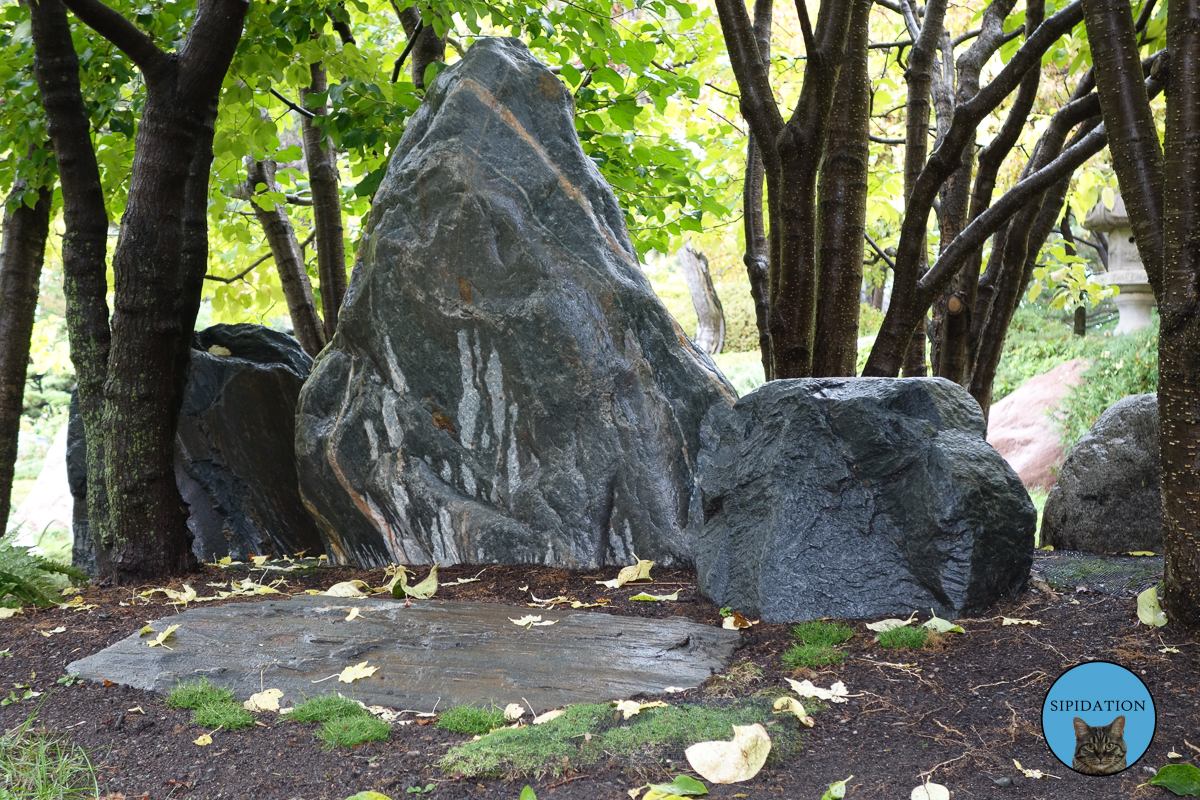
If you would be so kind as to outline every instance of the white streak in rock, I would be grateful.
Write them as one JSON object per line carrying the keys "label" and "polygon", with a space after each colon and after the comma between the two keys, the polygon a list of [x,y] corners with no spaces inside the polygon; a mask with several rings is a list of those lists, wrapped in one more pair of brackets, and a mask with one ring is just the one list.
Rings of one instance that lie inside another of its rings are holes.
{"label": "white streak in rock", "polygon": [[480,397],[474,383],[472,350],[469,341],[468,331],[460,330],[457,335],[460,360],[462,391],[457,417],[461,445],[472,450],[477,415],[480,407]]}
{"label": "white streak in rock", "polygon": [[369,451],[369,457],[371,462],[375,462],[379,460],[378,437],[374,429],[374,425],[370,420],[364,419],[363,422],[364,430],[368,441]]}
{"label": "white streak in rock", "polygon": [[464,464],[462,470],[463,485],[466,492],[473,497],[478,497],[477,486],[473,474],[469,467]]}
{"label": "white streak in rock", "polygon": [[399,396],[390,392],[385,392],[382,402],[382,412],[381,416],[388,438],[388,447],[399,456],[403,444],[404,432],[398,417],[397,406]]}
{"label": "white streak in rock", "polygon": [[[501,361],[497,351],[493,348],[488,361],[485,373],[485,382],[487,389],[490,403],[492,420],[492,430],[496,437],[497,449],[500,450],[503,446],[503,439],[505,408],[505,402],[503,384],[503,373]],[[486,442],[483,447],[487,447]]]}
{"label": "white streak in rock", "polygon": [[510,501],[520,482],[520,471],[518,455],[516,428],[518,413],[518,406],[513,402],[509,407],[508,449],[507,458],[507,493]]}
{"label": "white streak in rock", "polygon": [[384,340],[387,356],[387,363],[391,377],[392,386],[400,395],[405,394],[408,390],[406,379],[400,367],[392,346],[389,335],[385,334]]}

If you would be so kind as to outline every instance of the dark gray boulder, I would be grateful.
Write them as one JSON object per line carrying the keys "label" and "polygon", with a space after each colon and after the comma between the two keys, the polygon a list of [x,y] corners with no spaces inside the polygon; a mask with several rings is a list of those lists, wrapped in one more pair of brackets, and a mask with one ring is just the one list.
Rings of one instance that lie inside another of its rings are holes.
{"label": "dark gray boulder", "polygon": [[701,418],[712,404],[730,405],[737,396],[706,355],[695,348],[658,301],[641,269],[614,196],[577,142],[570,92],[515,39],[482,39],[438,78],[400,141],[377,193],[333,341],[320,355],[302,393],[296,440],[301,492],[319,522],[331,559],[366,567],[389,563],[472,562],[542,563],[576,569],[630,563],[634,554],[670,565],[690,562],[686,525]]}
{"label": "dark gray boulder", "polygon": [[980,611],[999,597],[1022,590],[1031,570],[1036,513],[1015,471],[984,441],[985,423],[977,404],[961,387],[943,379],[848,379],[775,380],[742,398],[732,409],[713,407],[702,426],[699,490],[693,504],[694,550],[700,590],[717,604],[774,622],[831,617],[861,618],[935,610],[944,618],[954,618]]}
{"label": "dark gray boulder", "polygon": [[[189,508],[188,528],[194,536],[192,550],[197,558],[208,561],[228,555],[243,561],[250,554],[288,555],[306,549],[311,557],[321,552],[323,546],[314,522],[303,506],[298,489],[294,457],[295,411],[300,389],[311,368],[311,359],[293,338],[261,325],[216,325],[196,334],[185,396],[177,428],[176,447],[176,482]],[[94,573],[95,563],[87,522],[86,444],[77,405],[73,400],[68,435],[68,477],[75,502],[73,562]]]}
{"label": "dark gray boulder", "polygon": [[1079,440],[1069,453],[1060,471],[1057,483],[1047,497],[1042,516],[1042,542],[1061,550],[1112,553],[1135,551],[1162,551],[1161,471],[1159,457],[1159,423],[1156,394],[1145,394],[1123,398],[1103,413],[1088,433]]}

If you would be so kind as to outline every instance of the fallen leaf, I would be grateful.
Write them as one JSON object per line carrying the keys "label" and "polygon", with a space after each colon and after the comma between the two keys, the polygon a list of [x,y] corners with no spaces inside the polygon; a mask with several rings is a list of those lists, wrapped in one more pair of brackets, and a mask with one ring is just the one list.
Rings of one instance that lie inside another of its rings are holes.
{"label": "fallen leaf", "polygon": [[[681,800],[685,797],[694,797],[708,794],[708,789],[704,784],[686,775],[678,775],[671,783],[652,785],[648,785],[644,788],[648,790],[643,800]],[[631,797],[637,797],[631,792]]]}
{"label": "fallen leaf", "polygon": [[1167,618],[1160,605],[1157,594],[1157,587],[1151,587],[1138,595],[1137,600],[1137,614],[1140,621],[1144,624],[1154,627],[1161,627],[1167,625]]}
{"label": "fallen leaf", "polygon": [[389,797],[380,793],[372,791],[364,791],[347,798],[345,800],[392,800]]}
{"label": "fallen leaf", "polygon": [[791,713],[795,715],[798,720],[807,727],[813,727],[815,723],[802,704],[794,698],[788,697],[781,697],[776,700],[773,706],[775,712]]}
{"label": "fallen leaf", "polygon": [[519,619],[510,618],[510,621],[517,625],[528,629],[534,626],[546,626],[556,624],[557,620],[542,621],[542,616],[527,615]]}
{"label": "fallen leaf", "polygon": [[524,707],[516,703],[509,703],[504,710],[504,717],[506,721],[513,722],[517,720],[524,715],[525,711]]}
{"label": "fallen leaf", "polygon": [[828,788],[822,796],[820,800],[840,800],[845,797],[848,782],[855,776],[851,775],[846,779],[829,784]]}
{"label": "fallen leaf", "polygon": [[77,587],[70,586],[64,588],[60,591],[60,595],[65,597],[67,596],[76,595],[80,594],[80,589]]}
{"label": "fallen leaf", "polygon": [[1004,617],[1002,617],[1002,626],[1019,625],[1039,626],[1042,624],[1039,620]]}
{"label": "fallen leaf", "polygon": [[914,788],[910,795],[910,800],[949,800],[950,796],[949,790],[944,786],[940,784],[930,782]]}
{"label": "fallen leaf", "polygon": [[231,356],[231,350],[218,344],[214,344],[208,348],[208,352],[213,355],[223,357]]}
{"label": "fallen leaf", "polygon": [[793,690],[802,697],[812,697],[836,703],[845,703],[850,695],[843,681],[834,682],[829,689],[823,689],[815,686],[810,680],[798,681],[788,678],[784,678]]}
{"label": "fallen leaf", "polygon": [[1152,551],[1131,551],[1126,553],[1127,555],[1132,556],[1145,557],[1154,556],[1157,554]]}
{"label": "fallen leaf", "polygon": [[678,591],[668,595],[657,596],[646,593],[640,593],[629,598],[632,601],[652,601],[656,602],[667,601],[678,601]]}
{"label": "fallen leaf", "polygon": [[556,719],[564,713],[565,709],[555,709],[547,711],[540,715],[535,717],[532,722],[535,725],[539,725]]}
{"label": "fallen leaf", "polygon": [[155,633],[156,631],[151,625],[147,624],[140,629],[139,633],[139,637],[143,637],[152,633]]}
{"label": "fallen leaf", "polygon": [[663,689],[663,693],[671,694],[672,693],[680,693],[688,691],[689,687],[668,686]]}
{"label": "fallen leaf", "polygon": [[0,619],[7,619],[18,614],[22,614],[23,612],[21,608],[16,608],[0,607]]}
{"label": "fallen leaf", "polygon": [[359,607],[352,607],[350,611],[344,621],[348,622],[360,616],[361,611]]}
{"label": "fallen leaf", "polygon": [[1017,769],[1023,773],[1027,778],[1036,779],[1041,779],[1045,777],[1051,777],[1059,779],[1058,776],[1054,776],[1035,769],[1028,769],[1022,766],[1019,761],[1013,758],[1013,762]]}
{"label": "fallen leaf", "polygon": [[935,612],[931,609],[932,618],[925,622],[922,626],[928,629],[940,633],[965,633],[964,629],[959,625],[938,617]]}
{"label": "fallen leaf", "polygon": [[277,711],[280,709],[279,701],[283,694],[282,690],[272,688],[251,695],[249,699],[243,702],[243,707],[250,712]]}
{"label": "fallen leaf", "polygon": [[1167,757],[1174,759],[1180,759],[1185,757],[1181,754],[1173,750],[1168,752]]}
{"label": "fallen leaf", "polygon": [[261,566],[270,559],[270,555],[249,555],[249,557],[255,566]]}
{"label": "fallen leaf", "polygon": [[893,618],[886,619],[867,624],[866,628],[875,632],[880,633],[909,625],[915,620],[916,612],[914,611],[908,619],[904,620]]}
{"label": "fallen leaf", "polygon": [[640,703],[630,700],[623,700],[621,701],[614,701],[614,705],[617,711],[621,712],[626,720],[633,716],[638,714],[643,709],[655,707],[666,707],[669,705],[662,701],[654,701],[646,703]]}
{"label": "fallen leaf", "polygon": [[370,593],[370,587],[364,582],[360,580],[352,580],[335,584],[325,591],[323,594],[334,597],[350,598],[365,597]]}
{"label": "fallen leaf", "polygon": [[[248,578],[238,582],[234,586],[235,590],[234,594],[241,595],[251,594],[254,595],[279,594],[281,593],[272,586],[264,585],[253,581]],[[200,598],[201,600],[212,598]]]}
{"label": "fallen leaf", "polygon": [[49,638],[53,635],[66,632],[66,627],[60,626],[53,629],[45,630],[39,630],[38,632],[45,637]]}
{"label": "fallen leaf", "polygon": [[218,560],[217,564],[223,566],[227,566],[233,563],[232,559],[229,555]]}
{"label": "fallen leaf", "polygon": [[148,647],[163,646],[170,650],[171,648],[164,643],[169,639],[173,637],[175,631],[181,626],[177,624],[170,626],[162,632],[153,640],[147,643]]}
{"label": "fallen leaf", "polygon": [[211,735],[207,734],[201,734],[198,738],[194,740],[194,744],[201,746],[206,746],[210,745],[213,741]]}
{"label": "fallen leaf", "polygon": [[1040,548],[1039,549],[1043,551],[1053,551],[1054,547],[1051,545],[1047,545]]}
{"label": "fallen leaf", "polygon": [[409,586],[406,581],[406,574],[401,567],[400,578],[392,587],[392,594],[394,598],[408,597],[419,599],[427,599],[433,596],[438,587],[437,572],[440,563],[435,563],[426,578],[414,586]]}
{"label": "fallen leaf", "polygon": [[1164,654],[1169,653],[1181,653],[1177,647],[1169,646],[1165,646],[1158,649],[1159,652]]}
{"label": "fallen leaf", "polygon": [[771,741],[762,725],[757,723],[747,726],[733,726],[734,736],[732,742],[714,741],[698,743],[686,748],[685,755],[689,764],[702,777],[714,783],[726,784],[739,782],[751,779],[760,771],[771,749]]}
{"label": "fallen leaf", "polygon": [[379,670],[377,666],[367,666],[369,662],[365,661],[359,664],[345,668],[338,676],[339,682],[347,683],[351,683],[356,680],[369,677]]}
{"label": "fallen leaf", "polygon": [[145,713],[141,706],[137,706],[132,708],[127,709],[127,713],[140,713],[144,715]]}
{"label": "fallen leaf", "polygon": [[614,589],[633,581],[650,579],[650,571],[656,562],[638,559],[636,564],[622,568],[615,579],[608,581],[596,581],[596,583]]}
{"label": "fallen leaf", "polygon": [[729,630],[745,629],[757,624],[759,624],[760,620],[749,620],[738,612],[735,612],[723,618],[722,627]]}
{"label": "fallen leaf", "polygon": [[1195,765],[1188,763],[1186,764],[1172,764],[1162,767],[1155,776],[1149,779],[1149,784],[1162,786],[1178,796],[1200,796],[1200,770]]}

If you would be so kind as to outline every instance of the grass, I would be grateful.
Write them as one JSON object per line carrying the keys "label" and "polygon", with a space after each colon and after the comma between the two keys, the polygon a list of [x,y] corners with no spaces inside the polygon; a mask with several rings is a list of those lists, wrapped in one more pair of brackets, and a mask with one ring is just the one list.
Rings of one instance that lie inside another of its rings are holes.
{"label": "grass", "polygon": [[327,748],[340,747],[353,747],[368,741],[387,740],[390,730],[389,724],[367,714],[363,716],[343,716],[326,721],[315,736],[325,742]]}
{"label": "grass", "polygon": [[169,707],[193,709],[193,722],[202,727],[214,729],[237,730],[249,727],[254,724],[253,716],[236,699],[230,688],[211,684],[205,676],[197,680],[179,683],[167,697],[166,703]]}
{"label": "grass", "polygon": [[364,708],[354,701],[337,694],[313,697],[308,699],[294,711],[288,715],[288,719],[304,723],[324,723],[335,719],[368,716],[369,712]]}
{"label": "grass", "polygon": [[782,664],[789,669],[806,668],[815,669],[844,661],[844,655],[834,648],[855,636],[855,629],[848,625],[815,620],[803,623],[793,628],[792,635],[800,642],[781,655]]}
{"label": "grass", "polygon": [[439,715],[436,727],[455,733],[470,735],[484,735],[505,725],[505,721],[502,710],[495,708],[489,710],[481,709],[467,705],[459,705],[451,708]]}
{"label": "grass", "polygon": [[583,704],[568,707],[561,717],[541,725],[521,728],[501,728],[479,739],[453,748],[437,764],[447,774],[461,773],[464,777],[538,775],[562,772],[568,765],[572,768],[613,759],[633,768],[653,764],[664,758],[680,759],[685,748],[697,742],[732,738],[732,726],[758,723],[769,725],[773,745],[771,759],[780,759],[794,752],[801,738],[796,725],[772,718],[769,700],[742,700],[715,707],[689,705],[647,709],[625,721],[607,705]]}
{"label": "grass", "polygon": [[69,798],[89,798],[99,796],[99,791],[94,770],[86,752],[63,736],[33,729],[34,714],[23,722],[0,736],[0,797],[27,798],[31,800],[65,800]]}
{"label": "grass", "polygon": [[923,627],[909,625],[895,628],[878,634],[880,647],[898,649],[919,649],[925,645],[929,635],[929,630]]}

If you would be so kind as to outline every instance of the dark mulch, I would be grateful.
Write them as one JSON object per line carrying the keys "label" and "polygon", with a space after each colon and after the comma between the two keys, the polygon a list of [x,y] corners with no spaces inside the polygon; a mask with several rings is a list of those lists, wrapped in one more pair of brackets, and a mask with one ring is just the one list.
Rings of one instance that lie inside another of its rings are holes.
{"label": "dark mulch", "polygon": [[[860,621],[844,664],[815,673],[785,673],[778,657],[791,643],[788,625],[759,624],[746,632],[736,660],[753,664],[761,674],[740,667],[736,681],[718,677],[681,697],[691,702],[716,702],[719,697],[751,695],[782,683],[783,677],[810,678],[823,687],[842,679],[856,698],[820,711],[798,754],[743,784],[711,787],[711,796],[817,800],[830,782],[853,776],[847,798],[907,798],[925,775],[950,788],[955,798],[1119,798],[1169,796],[1157,787],[1138,788],[1148,777],[1144,769],[1165,764],[1172,750],[1199,764],[1200,732],[1200,668],[1197,645],[1172,631],[1137,626],[1134,599],[1086,593],[1060,594],[1033,590],[996,607],[991,617],[961,621],[969,633],[947,638],[920,652],[882,650]],[[669,778],[670,763],[636,775],[619,762],[540,778],[476,781],[442,774],[431,766],[451,746],[466,739],[426,725],[395,726],[388,740],[348,750],[324,751],[308,726],[261,714],[262,726],[235,733],[219,731],[208,748],[192,744],[202,731],[190,723],[190,712],[170,709],[154,694],[88,682],[67,686],[58,684],[67,663],[97,651],[173,610],[160,598],[147,605],[134,598],[137,590],[88,588],[82,597],[100,607],[89,611],[37,610],[0,623],[0,682],[31,685],[45,696],[0,707],[0,731],[19,724],[37,709],[37,724],[66,734],[92,754],[103,792],[138,798],[341,799],[370,788],[393,797],[516,798],[527,782],[542,800],[623,799],[632,787]],[[1088,660],[1112,660],[1138,672],[1150,689],[1158,708],[1158,733],[1143,760],[1125,772],[1112,777],[1085,777],[1060,765],[1045,746],[1040,727],[1041,701],[1056,677],[1069,666]],[[531,591],[539,597],[612,598],[606,613],[651,617],[679,615],[704,624],[720,624],[719,610],[696,593],[692,572],[655,569],[655,584],[609,590],[594,583],[615,576],[615,569],[587,575],[530,566],[489,566],[479,582],[440,588],[437,598],[521,604]],[[291,592],[356,578],[378,586],[383,573],[331,568],[310,576],[288,577]],[[680,589],[679,603],[632,603],[626,598],[644,589],[658,594]],[[205,595],[207,581],[229,580],[216,569],[208,568],[187,580]],[[1018,773],[1012,759],[1057,777],[1032,780]],[[1040,620],[1041,626],[1002,626],[1001,615]],[[478,566],[442,569],[445,580],[476,574]],[[423,796],[406,790],[432,783],[436,791]],[[48,637],[38,632],[60,626],[67,632]],[[1160,653],[1165,644],[1178,647],[1179,653]]]}

